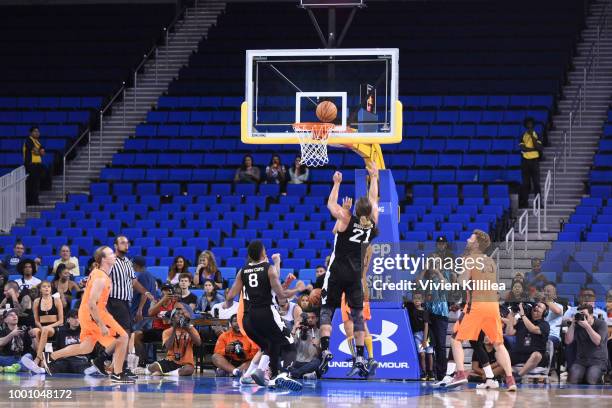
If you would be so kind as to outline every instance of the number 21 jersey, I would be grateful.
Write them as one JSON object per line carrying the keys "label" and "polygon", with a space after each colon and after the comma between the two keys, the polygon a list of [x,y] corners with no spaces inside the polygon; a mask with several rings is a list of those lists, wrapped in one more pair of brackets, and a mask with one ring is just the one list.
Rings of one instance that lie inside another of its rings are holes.
{"label": "number 21 jersey", "polygon": [[369,226],[362,226],[359,221],[358,217],[352,215],[349,223],[345,231],[336,233],[334,241],[334,249],[330,260],[329,271],[348,277],[361,276],[361,268],[363,256],[362,249],[365,249],[376,236],[376,228],[374,222]]}

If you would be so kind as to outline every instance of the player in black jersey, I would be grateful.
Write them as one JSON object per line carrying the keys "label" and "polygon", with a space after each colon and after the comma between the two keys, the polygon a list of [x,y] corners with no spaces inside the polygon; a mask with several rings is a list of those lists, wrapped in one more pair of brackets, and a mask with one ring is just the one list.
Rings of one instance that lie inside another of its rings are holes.
{"label": "player in black jersey", "polygon": [[279,298],[289,298],[304,290],[304,282],[298,282],[295,289],[283,289],[279,279],[280,264],[281,260],[279,254],[272,255],[273,265],[269,263],[264,246],[261,241],[256,240],[250,242],[248,246],[248,260],[246,265],[238,272],[233,286],[226,296],[226,299],[232,299],[242,291],[244,303],[243,328],[248,337],[259,346],[263,354],[260,361],[260,368],[267,366],[269,360],[270,376],[270,381],[265,380],[263,370],[257,370],[251,377],[260,385],[279,388],[287,388],[295,391],[303,388],[300,383],[288,377],[286,373],[279,374],[279,360],[281,348],[293,347],[293,338],[273,303],[274,293]]}
{"label": "player in black jersey", "polygon": [[355,216],[338,204],[338,195],[342,177],[341,172],[336,172],[333,177],[334,185],[329,197],[327,206],[333,217],[337,220],[333,251],[323,284],[320,320],[322,359],[320,371],[325,372],[332,355],[329,349],[329,342],[332,329],[331,325],[335,309],[341,306],[341,299],[344,292],[346,301],[351,311],[351,317],[354,327],[354,335],[357,354],[354,365],[364,377],[368,375],[368,371],[364,358],[364,339],[365,335],[363,313],[364,289],[362,282],[362,267],[367,248],[377,234],[378,208],[378,170],[375,164],[371,164],[368,168],[370,179],[370,184],[368,196],[359,198],[355,206]]}

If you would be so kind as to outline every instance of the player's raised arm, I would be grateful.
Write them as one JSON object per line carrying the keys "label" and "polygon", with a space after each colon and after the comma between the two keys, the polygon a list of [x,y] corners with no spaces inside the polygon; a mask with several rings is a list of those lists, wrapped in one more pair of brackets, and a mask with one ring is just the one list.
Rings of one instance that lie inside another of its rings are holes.
{"label": "player's raised arm", "polygon": [[[351,213],[352,203],[352,198],[347,196],[343,198],[342,204],[342,208],[346,210],[349,214]],[[338,232],[338,226],[339,222],[337,220],[332,231],[333,235],[334,234]]]}
{"label": "player's raised arm", "polygon": [[278,298],[287,299],[291,298],[297,294],[305,289],[305,285],[302,281],[298,281],[294,289],[286,289],[281,285],[277,269],[280,270],[280,256],[276,253],[272,258],[274,261],[275,265],[270,265],[268,272],[268,276],[272,290],[274,291]]}
{"label": "player's raised arm", "polygon": [[241,269],[237,274],[234,283],[231,288],[228,292],[226,296],[226,301],[233,299],[241,292],[243,288],[243,284],[241,276],[242,276]]}
{"label": "player's raised arm", "polygon": [[378,223],[378,205],[379,187],[378,189],[379,175],[378,169],[375,162],[371,162],[367,168],[370,178],[370,185],[369,189],[368,198],[372,207],[372,213],[371,217],[374,223]]}
{"label": "player's raised arm", "polygon": [[334,184],[330,193],[327,206],[332,216],[338,220],[347,224],[350,220],[350,213],[344,209],[338,203],[338,197],[340,185],[342,181],[342,174],[339,172],[335,172],[333,178]]}

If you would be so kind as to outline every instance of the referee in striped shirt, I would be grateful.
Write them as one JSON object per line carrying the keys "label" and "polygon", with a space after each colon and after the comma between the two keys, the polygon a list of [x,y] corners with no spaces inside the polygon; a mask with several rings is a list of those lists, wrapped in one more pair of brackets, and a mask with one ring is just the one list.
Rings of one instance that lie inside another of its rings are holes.
{"label": "referee in striped shirt", "polygon": [[113,317],[126,331],[130,335],[132,331],[132,324],[133,318],[130,312],[130,302],[132,301],[134,289],[152,301],[154,301],[153,295],[144,288],[138,281],[131,261],[126,257],[129,250],[129,241],[127,237],[120,235],[115,238],[114,245],[116,257],[116,261],[110,272],[110,276],[112,280],[112,285],[110,294],[107,305],[107,309]]}

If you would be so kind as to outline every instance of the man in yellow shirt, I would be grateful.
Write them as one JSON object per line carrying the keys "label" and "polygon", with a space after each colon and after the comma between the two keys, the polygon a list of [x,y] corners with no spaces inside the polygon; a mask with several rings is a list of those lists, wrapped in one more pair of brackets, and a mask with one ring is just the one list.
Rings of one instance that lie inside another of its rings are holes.
{"label": "man in yellow shirt", "polygon": [[519,208],[527,208],[528,204],[529,194],[533,188],[534,195],[541,194],[540,183],[540,170],[539,161],[543,150],[543,146],[534,129],[534,120],[529,117],[524,120],[524,125],[526,129],[524,133],[520,145],[522,158],[521,162],[522,180],[519,197]]}
{"label": "man in yellow shirt", "polygon": [[26,199],[27,205],[38,205],[39,201],[38,197],[40,189],[41,181],[44,176],[44,168],[42,162],[42,158],[45,154],[45,150],[40,141],[40,132],[38,126],[32,126],[30,129],[30,134],[26,139],[22,147],[24,159],[24,163],[28,177],[26,181]]}

